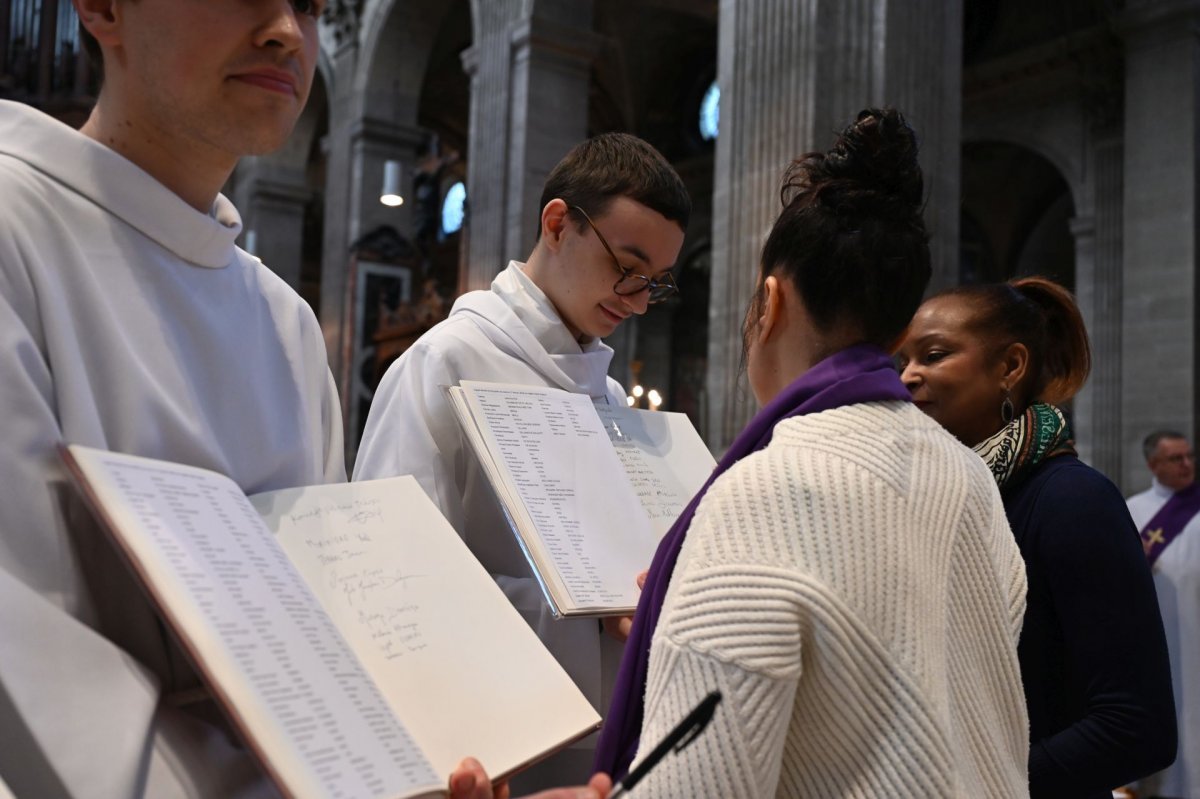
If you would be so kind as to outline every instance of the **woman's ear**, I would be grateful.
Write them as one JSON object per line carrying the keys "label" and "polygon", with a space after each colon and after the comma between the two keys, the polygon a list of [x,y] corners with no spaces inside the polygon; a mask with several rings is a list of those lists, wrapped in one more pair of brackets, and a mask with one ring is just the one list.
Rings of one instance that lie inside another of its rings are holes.
{"label": "woman's ear", "polygon": [[[1011,392],[1024,380],[1028,373],[1030,356],[1029,349],[1023,344],[1018,342],[1009,345],[1005,350],[1002,357],[1002,381],[1007,390]],[[1028,398],[1030,402],[1033,398]]]}
{"label": "woman's ear", "polygon": [[569,206],[561,199],[557,198],[552,200],[543,208],[541,216],[541,235],[540,242],[544,243],[551,251],[556,252],[561,247],[563,234],[569,222]]}
{"label": "woman's ear", "polygon": [[764,278],[762,290],[762,300],[758,308],[759,314],[755,331],[755,335],[760,345],[766,342],[780,322],[782,313],[782,289],[778,277],[771,275]]}

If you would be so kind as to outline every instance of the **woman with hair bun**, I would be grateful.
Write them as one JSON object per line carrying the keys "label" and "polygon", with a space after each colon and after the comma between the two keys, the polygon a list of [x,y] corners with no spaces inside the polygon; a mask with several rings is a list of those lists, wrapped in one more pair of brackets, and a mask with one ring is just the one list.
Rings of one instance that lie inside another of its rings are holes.
{"label": "woman with hair bun", "polygon": [[1123,498],[1109,480],[1077,459],[1066,420],[1058,407],[1081,389],[1090,369],[1089,343],[1083,321],[1069,292],[1049,280],[1033,277],[1002,284],[956,288],[933,297],[920,307],[896,355],[915,404],[983,458],[1000,488],[1007,516],[1028,569],[1028,608],[1018,650],[1030,721],[1029,773],[1032,797],[1111,797],[1111,789],[1167,766],[1175,757],[1176,729],[1165,641],[1151,577]]}
{"label": "woman with hair bun", "polygon": [[1024,572],[993,483],[983,463],[913,406],[887,351],[910,321],[930,277],[930,255],[921,213],[923,191],[914,132],[895,110],[866,110],[828,152],[803,155],[785,173],[782,210],[763,249],[758,285],[744,328],[749,383],[763,408],[734,442],[712,477],[667,535],[654,558],[635,618],[598,752],[597,769],[619,777],[627,771],[641,741],[648,751],[711,690],[724,694],[709,728],[689,746],[659,764],[636,789],[637,796],[1012,797],[1025,795],[1026,723],[1015,648],[1024,606]]}

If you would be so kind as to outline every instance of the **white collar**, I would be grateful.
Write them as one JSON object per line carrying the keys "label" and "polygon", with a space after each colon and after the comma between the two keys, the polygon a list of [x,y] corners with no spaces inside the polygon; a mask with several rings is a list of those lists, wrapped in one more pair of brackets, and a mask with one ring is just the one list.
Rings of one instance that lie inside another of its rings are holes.
{"label": "white collar", "polygon": [[581,344],[567,328],[555,306],[524,270],[525,264],[517,261],[510,261],[506,268],[496,277],[491,286],[491,290],[505,300],[519,319],[530,331],[545,350],[551,354],[570,354],[595,351],[601,347],[601,342],[594,337],[585,339]]}
{"label": "white collar", "polygon": [[1166,499],[1172,497],[1176,493],[1158,481],[1157,478],[1152,478],[1152,484],[1151,489],[1156,496]]}
{"label": "white collar", "polygon": [[210,213],[199,212],[141,168],[111,149],[27,105],[0,100],[0,153],[17,159],[92,201],[186,261],[196,265],[211,268],[224,268],[236,259],[236,238],[242,230],[242,221],[234,206],[222,195],[218,195]]}

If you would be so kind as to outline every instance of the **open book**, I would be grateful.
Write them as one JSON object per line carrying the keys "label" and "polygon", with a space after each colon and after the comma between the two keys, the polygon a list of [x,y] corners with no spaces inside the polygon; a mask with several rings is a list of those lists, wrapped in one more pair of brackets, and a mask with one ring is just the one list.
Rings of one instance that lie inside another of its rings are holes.
{"label": "open book", "polygon": [[496,777],[506,776],[598,728],[598,715],[411,477],[294,489],[246,497],[227,477],[201,469],[74,446],[63,450],[68,467],[104,527],[108,529],[214,695],[286,797],[399,797],[444,795],[450,773],[464,756],[473,755]]}
{"label": "open book", "polygon": [[639,600],[635,576],[648,568],[659,541],[711,473],[716,463],[686,415],[596,404],[587,396],[550,388],[465,381],[449,390],[455,413],[501,503],[555,616],[614,615],[631,613]]}

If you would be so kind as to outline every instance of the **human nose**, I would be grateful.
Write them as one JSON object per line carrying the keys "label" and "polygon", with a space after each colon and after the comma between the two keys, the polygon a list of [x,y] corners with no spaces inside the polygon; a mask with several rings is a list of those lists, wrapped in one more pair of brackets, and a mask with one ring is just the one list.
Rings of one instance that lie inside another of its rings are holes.
{"label": "human nose", "polygon": [[260,47],[277,47],[290,52],[301,49],[304,42],[304,34],[294,6],[291,0],[277,0],[268,4],[269,14],[256,32],[255,43]]}
{"label": "human nose", "polygon": [[909,361],[901,371],[900,376],[901,381],[904,385],[911,393],[920,383],[922,379],[918,365],[914,362]]}
{"label": "human nose", "polygon": [[634,314],[642,315],[648,310],[649,304],[649,290],[643,290],[634,294],[626,295],[620,295],[624,305]]}

